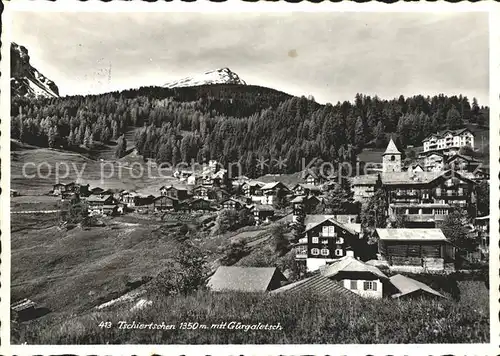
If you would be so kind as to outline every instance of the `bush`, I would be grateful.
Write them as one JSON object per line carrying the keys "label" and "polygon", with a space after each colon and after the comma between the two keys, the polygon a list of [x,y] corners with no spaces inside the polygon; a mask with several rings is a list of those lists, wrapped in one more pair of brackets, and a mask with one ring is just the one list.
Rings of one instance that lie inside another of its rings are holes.
{"label": "bush", "polygon": [[230,244],[225,250],[223,256],[220,261],[222,265],[226,266],[230,266],[234,264],[249,253],[249,249],[246,244],[245,240],[240,240]]}

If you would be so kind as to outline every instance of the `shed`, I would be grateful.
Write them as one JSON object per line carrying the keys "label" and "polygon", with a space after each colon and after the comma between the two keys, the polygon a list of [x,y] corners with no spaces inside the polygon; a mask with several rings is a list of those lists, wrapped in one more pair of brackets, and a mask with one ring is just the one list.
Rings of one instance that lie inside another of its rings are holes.
{"label": "shed", "polygon": [[247,267],[225,266],[220,266],[216,271],[207,284],[208,288],[213,291],[228,291],[251,292],[264,292],[276,289],[281,287],[282,282],[288,281],[278,268],[272,267]]}
{"label": "shed", "polygon": [[390,277],[390,281],[399,292],[391,296],[392,298],[411,297],[422,297],[420,296],[447,298],[441,294],[430,287],[423,283],[405,276],[398,274]]}

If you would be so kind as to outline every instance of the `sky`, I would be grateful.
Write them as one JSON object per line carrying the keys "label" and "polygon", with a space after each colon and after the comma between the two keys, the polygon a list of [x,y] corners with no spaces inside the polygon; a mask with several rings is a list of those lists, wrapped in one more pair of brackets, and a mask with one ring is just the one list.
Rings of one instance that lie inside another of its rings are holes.
{"label": "sky", "polygon": [[61,95],[98,93],[150,85],[159,85],[188,76],[227,66],[249,84],[265,86],[296,95],[312,95],[320,103],[353,100],[357,92],[388,99],[402,95],[464,94],[470,98],[477,97],[480,105],[488,105],[489,80],[488,15],[484,13],[292,13],[285,14],[269,13],[224,14],[172,13],[66,13],[16,12],[13,19],[12,40],[28,48],[32,65],[57,84]]}

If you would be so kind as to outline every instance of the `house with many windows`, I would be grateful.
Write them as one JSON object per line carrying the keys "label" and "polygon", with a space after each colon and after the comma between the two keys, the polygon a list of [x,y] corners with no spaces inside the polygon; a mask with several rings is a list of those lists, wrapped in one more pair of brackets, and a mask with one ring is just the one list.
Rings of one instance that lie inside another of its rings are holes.
{"label": "house with many windows", "polygon": [[270,182],[272,183],[267,183],[263,186],[261,188],[263,199],[262,197],[261,203],[267,205],[273,205],[279,195],[286,195],[291,192],[288,187],[284,183],[280,182]]}
{"label": "house with many windows", "polygon": [[430,152],[440,152],[446,155],[458,153],[461,147],[468,146],[474,149],[474,134],[467,127],[462,129],[452,130],[446,130],[430,135],[423,140],[423,150],[422,155],[426,155]]}
{"label": "house with many windows", "polygon": [[294,245],[297,260],[305,261],[305,264],[308,271],[315,271],[322,265],[347,255],[348,250],[356,249],[359,241],[359,232],[353,227],[346,224],[342,224],[331,218],[325,217],[312,222],[306,222],[305,235],[298,243]]}
{"label": "house with many windows", "polygon": [[162,196],[166,196],[179,200],[184,200],[188,198],[189,197],[187,188],[182,187],[166,186],[162,186],[160,189],[160,195]]}

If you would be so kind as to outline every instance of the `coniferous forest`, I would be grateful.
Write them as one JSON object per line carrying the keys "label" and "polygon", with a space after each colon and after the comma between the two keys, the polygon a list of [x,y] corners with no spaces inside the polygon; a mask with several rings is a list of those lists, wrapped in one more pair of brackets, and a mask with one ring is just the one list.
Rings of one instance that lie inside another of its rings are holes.
{"label": "coniferous forest", "polygon": [[455,129],[471,123],[483,126],[489,123],[489,108],[479,105],[476,99],[471,100],[463,96],[426,96],[400,97],[388,100],[357,94],[352,102],[321,105],[315,102],[313,97],[296,97],[264,87],[226,84],[184,88],[143,87],[139,89],[95,95],[35,99],[19,97],[12,98],[11,137],[36,146],[71,149],[82,146],[89,147],[96,143],[115,143],[120,136],[132,128],[138,127],[135,138],[137,151],[146,158],[152,158],[159,162],[204,162],[213,158],[224,164],[239,161],[245,174],[250,177],[273,172],[266,167],[261,170],[256,165],[257,159],[286,159],[286,173],[300,171],[303,159],[307,161],[317,158],[334,163],[355,160],[356,154],[366,147],[385,148],[389,134],[396,138],[398,146],[403,148],[409,145],[420,146],[423,139],[431,133],[445,129]]}

